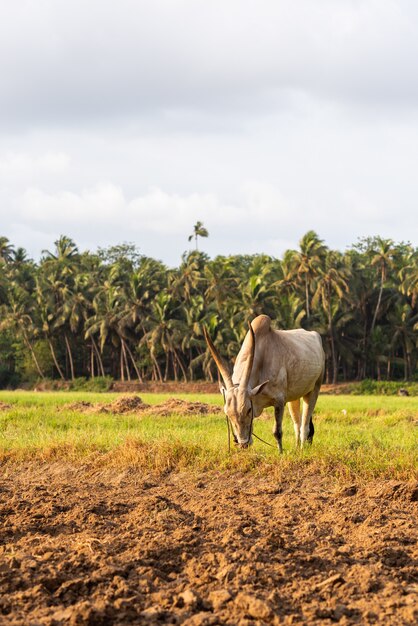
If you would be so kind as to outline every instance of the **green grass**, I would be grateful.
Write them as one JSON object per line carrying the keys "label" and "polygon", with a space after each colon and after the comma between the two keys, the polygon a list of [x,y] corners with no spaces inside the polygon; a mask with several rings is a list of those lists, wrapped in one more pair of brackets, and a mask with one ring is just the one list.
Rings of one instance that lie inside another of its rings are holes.
{"label": "green grass", "polygon": [[[418,397],[344,396],[320,396],[314,419],[316,430],[313,446],[300,451],[295,449],[292,422],[287,412],[284,421],[284,453],[281,457],[277,451],[256,440],[251,450],[234,450],[228,455],[227,431],[223,415],[155,417],[137,414],[121,415],[77,412],[66,409],[65,405],[82,400],[94,403],[108,403],[116,399],[117,394],[76,392],[0,392],[0,401],[11,405],[10,409],[0,411],[0,460],[7,461],[36,459],[45,460],[67,460],[112,465],[132,466],[155,470],[179,468],[212,469],[233,469],[242,471],[279,472],[284,469],[308,466],[314,471],[322,471],[341,476],[361,475],[393,477],[406,479],[417,474],[418,412]],[[254,420],[254,432],[268,442],[275,443],[271,433],[273,421],[272,410],[268,410],[270,417]],[[179,398],[221,405],[223,400],[219,394],[175,394]],[[174,394],[141,394],[142,399],[149,404],[161,403]]]}

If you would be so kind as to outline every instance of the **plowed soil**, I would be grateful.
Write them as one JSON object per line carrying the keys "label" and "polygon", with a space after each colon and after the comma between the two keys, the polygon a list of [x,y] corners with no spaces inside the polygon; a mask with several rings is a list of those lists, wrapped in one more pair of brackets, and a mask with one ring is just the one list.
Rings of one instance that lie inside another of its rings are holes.
{"label": "plowed soil", "polygon": [[3,466],[0,482],[0,623],[35,626],[133,624],[185,624],[189,626],[212,624],[362,624],[413,625],[418,622],[416,562],[417,484],[390,481],[344,484],[312,473],[308,468],[300,476],[286,476],[279,482],[252,475],[171,473],[161,476],[143,475],[138,471],[97,470],[89,466],[34,464]]}

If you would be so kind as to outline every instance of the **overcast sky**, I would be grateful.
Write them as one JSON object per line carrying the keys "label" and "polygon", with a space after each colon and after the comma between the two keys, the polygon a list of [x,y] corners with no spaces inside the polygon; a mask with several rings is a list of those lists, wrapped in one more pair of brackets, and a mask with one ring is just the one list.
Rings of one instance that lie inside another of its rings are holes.
{"label": "overcast sky", "polygon": [[141,252],[176,266],[190,245],[187,240],[197,219],[203,221],[211,236],[200,244],[209,255],[264,252],[277,256],[296,244],[305,232],[314,228],[329,246],[343,250],[362,236],[379,235],[418,244],[418,2],[409,0],[59,0],[0,0],[0,234],[28,250],[35,258],[61,234],[72,236],[82,250],[128,241],[136,243]]}

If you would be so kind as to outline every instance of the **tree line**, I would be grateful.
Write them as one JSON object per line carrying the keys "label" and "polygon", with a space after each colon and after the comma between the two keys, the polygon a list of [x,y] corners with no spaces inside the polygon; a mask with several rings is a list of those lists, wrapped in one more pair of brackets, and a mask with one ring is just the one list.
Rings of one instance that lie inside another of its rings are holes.
{"label": "tree line", "polygon": [[313,230],[302,236],[298,249],[286,251],[281,259],[262,254],[221,256],[212,259],[198,249],[184,254],[178,268],[169,268],[159,260],[141,255],[134,244],[125,244],[81,252],[71,238],[62,235],[55,243],[53,251],[44,251],[38,263],[29,259],[24,249],[14,247],[6,237],[0,237],[0,386],[13,385],[23,381],[46,378],[68,379],[109,376],[123,380],[216,380],[217,374],[203,336],[203,326],[207,327],[220,353],[230,362],[236,354],[248,328],[248,321],[262,313],[269,315],[278,329],[303,328],[321,333],[326,356],[326,382],[368,378],[385,379],[412,379],[416,373],[418,354],[418,249],[409,244],[379,237],[363,238],[343,252],[330,249]]}

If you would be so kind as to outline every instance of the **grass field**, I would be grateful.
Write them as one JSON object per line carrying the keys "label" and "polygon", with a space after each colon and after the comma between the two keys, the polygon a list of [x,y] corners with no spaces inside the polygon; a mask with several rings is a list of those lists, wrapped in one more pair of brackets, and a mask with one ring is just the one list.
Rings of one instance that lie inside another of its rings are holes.
{"label": "grass field", "polygon": [[[79,392],[36,393],[2,391],[0,395],[0,403],[4,403],[0,415],[0,456],[3,460],[56,459],[143,467],[154,470],[180,468],[212,469],[227,468],[245,471],[281,471],[289,466],[310,465],[315,469],[347,477],[353,473],[368,476],[385,476],[407,479],[417,474],[418,414],[418,398],[408,397],[346,396],[321,396],[318,402],[315,417],[316,430],[314,444],[301,452],[295,449],[292,423],[287,413],[284,420],[284,453],[281,457],[277,451],[256,440],[251,450],[234,450],[228,455],[227,433],[224,415],[190,416],[173,415],[165,417],[139,414],[85,413],[67,408],[69,404],[82,401],[104,404],[114,401],[116,394],[99,394]],[[274,444],[271,432],[273,420],[271,409],[262,418],[255,421],[254,430],[256,434]],[[221,396],[209,394],[175,396],[186,400],[221,405]],[[143,401],[152,405],[159,404],[168,399],[164,394],[140,394]]]}

